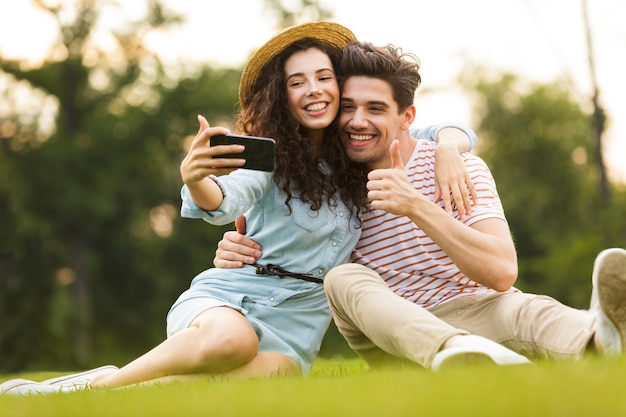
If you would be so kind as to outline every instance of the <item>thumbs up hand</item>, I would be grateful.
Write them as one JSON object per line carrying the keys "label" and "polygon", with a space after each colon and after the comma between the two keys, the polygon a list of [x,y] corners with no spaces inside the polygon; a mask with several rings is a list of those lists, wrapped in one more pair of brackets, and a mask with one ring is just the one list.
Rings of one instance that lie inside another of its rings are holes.
{"label": "thumbs up hand", "polygon": [[418,192],[410,182],[406,173],[401,154],[398,140],[394,140],[389,149],[391,160],[391,167],[387,169],[378,169],[371,171],[368,175],[367,189],[369,190],[368,197],[371,201],[372,208],[384,210],[391,213],[399,215],[408,215],[412,204],[412,200]]}

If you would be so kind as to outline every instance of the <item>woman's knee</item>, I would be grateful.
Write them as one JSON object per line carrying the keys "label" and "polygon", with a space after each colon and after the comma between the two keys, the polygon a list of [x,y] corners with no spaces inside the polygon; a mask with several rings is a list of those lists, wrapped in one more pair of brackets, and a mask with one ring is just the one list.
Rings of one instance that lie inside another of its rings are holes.
{"label": "woman's knee", "polygon": [[196,356],[200,366],[212,372],[223,372],[242,365],[252,360],[258,354],[259,342],[255,331],[242,314],[229,308],[230,311],[207,315],[194,323],[198,332],[198,342]]}

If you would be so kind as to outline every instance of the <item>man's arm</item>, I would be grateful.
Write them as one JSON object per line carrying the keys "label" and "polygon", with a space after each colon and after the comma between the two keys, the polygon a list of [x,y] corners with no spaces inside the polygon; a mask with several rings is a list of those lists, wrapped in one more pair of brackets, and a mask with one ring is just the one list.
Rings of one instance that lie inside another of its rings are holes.
{"label": "man's arm", "polygon": [[390,149],[392,157],[392,168],[373,170],[368,177],[368,193],[373,208],[408,217],[443,250],[467,277],[481,284],[499,291],[507,291],[517,279],[517,259],[514,244],[507,224],[504,220],[497,218],[484,219],[468,226],[445,213],[439,206],[423,195],[410,183],[402,165],[398,143],[394,142]]}
{"label": "man's arm", "polygon": [[218,248],[216,252],[216,256],[213,261],[215,267],[222,268],[239,268],[246,264],[254,264],[258,258],[262,257],[261,246],[257,242],[245,236],[246,228],[245,216],[241,216],[235,220],[236,231],[229,231],[224,234],[223,238],[218,244]]}

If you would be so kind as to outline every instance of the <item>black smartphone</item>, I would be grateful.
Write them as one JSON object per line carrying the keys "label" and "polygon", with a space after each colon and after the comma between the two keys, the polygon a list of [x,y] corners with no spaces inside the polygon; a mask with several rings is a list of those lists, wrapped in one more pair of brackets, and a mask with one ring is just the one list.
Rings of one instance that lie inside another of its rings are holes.
{"label": "black smartphone", "polygon": [[269,138],[237,135],[230,134],[226,135],[218,135],[210,137],[210,146],[226,145],[237,144],[245,146],[243,153],[227,154],[216,156],[216,158],[226,158],[245,159],[246,163],[240,168],[272,172],[274,169],[274,161],[275,139]]}

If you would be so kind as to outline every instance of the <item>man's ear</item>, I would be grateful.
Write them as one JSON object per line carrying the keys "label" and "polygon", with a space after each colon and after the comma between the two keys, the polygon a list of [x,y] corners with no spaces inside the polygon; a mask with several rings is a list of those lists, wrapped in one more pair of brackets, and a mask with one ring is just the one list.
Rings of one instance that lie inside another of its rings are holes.
{"label": "man's ear", "polygon": [[402,129],[408,130],[412,124],[416,116],[416,108],[413,104],[409,106],[404,110],[403,115]]}

